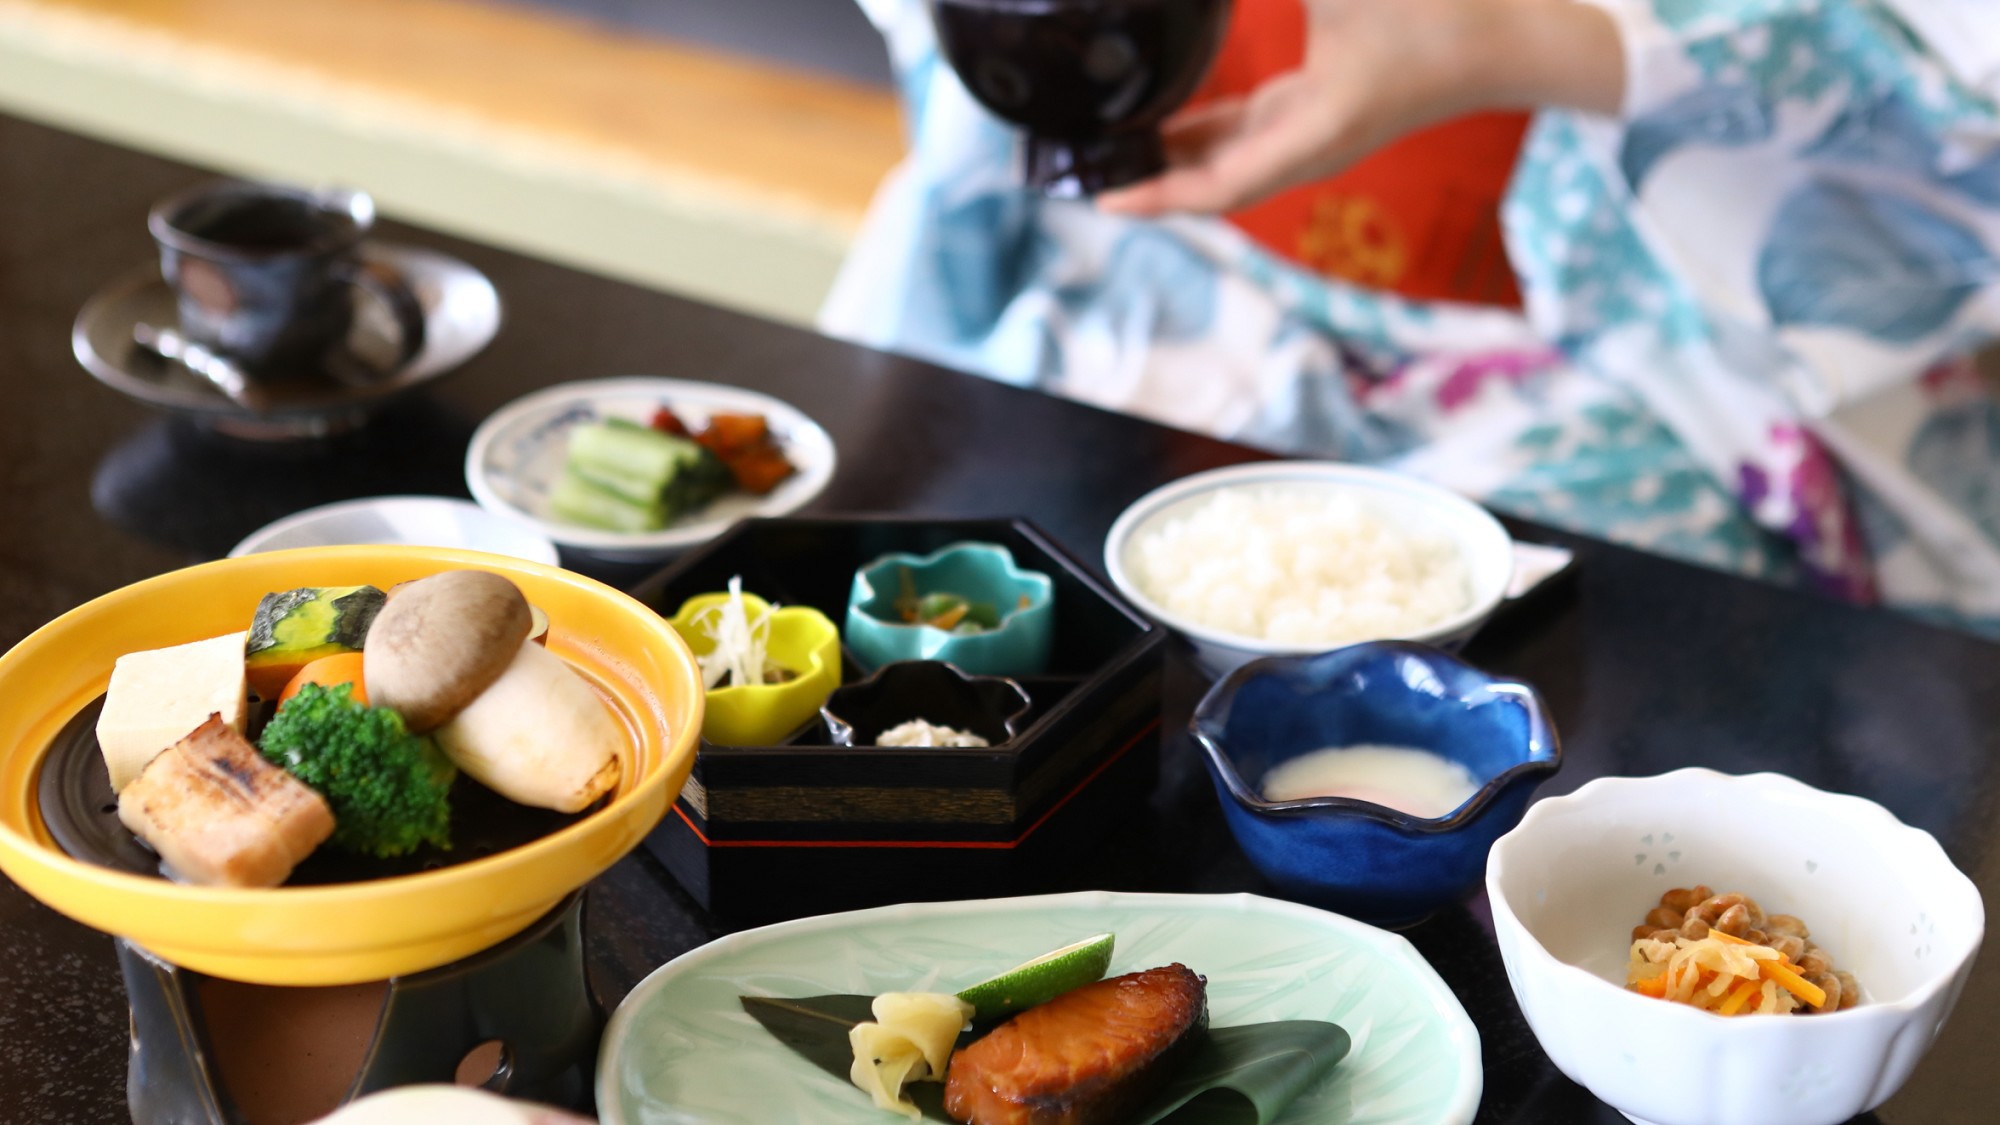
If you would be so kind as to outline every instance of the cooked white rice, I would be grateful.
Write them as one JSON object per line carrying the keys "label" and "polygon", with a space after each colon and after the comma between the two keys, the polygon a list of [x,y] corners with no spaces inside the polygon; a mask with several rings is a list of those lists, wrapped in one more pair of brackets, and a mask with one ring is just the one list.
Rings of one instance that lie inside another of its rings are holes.
{"label": "cooked white rice", "polygon": [[1264,485],[1217,489],[1151,522],[1134,538],[1128,558],[1137,586],[1164,610],[1206,628],[1290,646],[1327,646],[1419,634],[1466,609],[1472,599],[1468,571],[1459,548],[1445,536],[1387,519],[1350,491],[1305,485]]}

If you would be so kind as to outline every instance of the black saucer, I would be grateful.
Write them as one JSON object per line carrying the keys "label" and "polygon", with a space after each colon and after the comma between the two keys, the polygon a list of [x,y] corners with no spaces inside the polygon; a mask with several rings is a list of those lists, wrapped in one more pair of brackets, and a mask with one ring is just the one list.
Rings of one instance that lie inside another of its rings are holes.
{"label": "black saucer", "polygon": [[395,365],[397,333],[393,319],[367,301],[359,301],[347,348],[326,358],[323,368],[259,383],[260,410],[234,402],[216,387],[178,363],[160,358],[133,342],[134,325],[176,326],[175,297],[151,263],[100,289],[82,308],[72,328],[72,348],[79,362],[100,382],[138,401],[186,417],[204,426],[252,440],[291,440],[326,436],[358,425],[385,403],[469,361],[497,335],[501,317],[498,293],[484,274],[456,258],[417,247],[372,243],[363,247],[362,257],[389,264],[408,279],[426,316],[425,346],[406,363]]}

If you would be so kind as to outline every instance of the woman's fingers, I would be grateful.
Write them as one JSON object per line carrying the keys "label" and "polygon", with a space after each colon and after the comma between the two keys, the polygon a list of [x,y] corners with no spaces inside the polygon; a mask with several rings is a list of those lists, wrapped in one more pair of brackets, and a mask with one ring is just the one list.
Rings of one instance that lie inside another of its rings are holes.
{"label": "woman's fingers", "polygon": [[1182,115],[1164,131],[1169,170],[1153,180],[1098,197],[1104,210],[1150,216],[1172,211],[1218,212],[1233,210],[1285,188],[1332,173],[1412,130],[1476,109],[1551,104],[1607,113],[1618,108],[1624,83],[1621,42],[1613,19],[1592,5],[1556,0],[1306,0],[1307,36],[1303,66],[1258,87],[1246,101],[1222,102]]}
{"label": "woman's fingers", "polygon": [[1179,125],[1169,143],[1169,170],[1157,178],[1096,197],[1099,208],[1116,213],[1148,216],[1178,211],[1214,213],[1232,210],[1298,181],[1323,142],[1317,134],[1326,127],[1302,110],[1303,105],[1282,79],[1259,93],[1253,102]]}
{"label": "woman's fingers", "polygon": [[1215,101],[1174,115],[1161,126],[1161,133],[1169,164],[1177,166],[1199,162],[1218,143],[1240,128],[1248,102],[1240,96]]}
{"label": "woman's fingers", "polygon": [[1150,180],[1096,196],[1095,203],[1099,209],[1108,213],[1150,217],[1175,212],[1207,212],[1221,209],[1206,204],[1227,195],[1226,189],[1215,183],[1215,172],[1212,166],[1203,164],[1172,170]]}

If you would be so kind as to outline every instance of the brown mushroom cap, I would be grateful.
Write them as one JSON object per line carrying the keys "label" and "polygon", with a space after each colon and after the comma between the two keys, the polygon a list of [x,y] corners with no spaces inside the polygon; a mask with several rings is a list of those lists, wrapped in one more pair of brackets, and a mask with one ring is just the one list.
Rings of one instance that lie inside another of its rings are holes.
{"label": "brown mushroom cap", "polygon": [[464,570],[444,572],[402,585],[371,626],[364,648],[364,681],[370,704],[396,709],[412,732],[425,732],[446,723],[501,676],[530,633],[532,616],[525,598],[510,580],[490,572]]}

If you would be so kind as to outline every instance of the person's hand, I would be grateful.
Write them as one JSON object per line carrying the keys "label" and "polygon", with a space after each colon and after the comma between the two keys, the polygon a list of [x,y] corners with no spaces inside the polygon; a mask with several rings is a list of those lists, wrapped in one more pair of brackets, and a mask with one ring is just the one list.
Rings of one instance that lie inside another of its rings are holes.
{"label": "person's hand", "polygon": [[1265,83],[1248,96],[1211,103],[1171,118],[1163,129],[1170,170],[1157,178],[1097,197],[1101,209],[1140,216],[1175,211],[1219,212],[1237,209],[1288,187],[1329,175],[1409,131],[1471,111],[1507,107],[1560,106],[1614,114],[1623,97],[1624,65],[1618,31],[1606,12],[1577,0],[1306,0],[1308,36],[1302,68]]}

